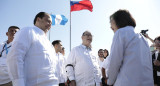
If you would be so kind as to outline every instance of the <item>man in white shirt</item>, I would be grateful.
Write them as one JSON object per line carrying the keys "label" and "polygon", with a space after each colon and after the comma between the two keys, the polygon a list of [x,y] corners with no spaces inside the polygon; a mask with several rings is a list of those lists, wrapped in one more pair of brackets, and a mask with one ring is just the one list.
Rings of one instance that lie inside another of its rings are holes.
{"label": "man in white shirt", "polygon": [[58,80],[56,72],[57,60],[54,49],[47,37],[47,33],[51,27],[52,21],[51,16],[47,13],[43,12],[39,12],[36,16],[34,20],[34,27],[27,27],[20,30],[16,35],[9,53],[8,52],[7,60],[7,64],[9,68],[9,71],[13,86],[58,86]]}
{"label": "man in white shirt", "polygon": [[0,86],[12,86],[12,83],[10,78],[9,77],[7,66],[6,62],[7,56],[8,53],[11,46],[11,43],[13,40],[16,32],[19,31],[19,27],[15,26],[11,26],[8,28],[8,32],[5,34],[8,36],[8,40],[4,42],[1,44],[0,45]]}
{"label": "man in white shirt", "polygon": [[101,69],[102,67],[103,62],[104,60],[104,54],[103,49],[99,49],[98,53],[99,59],[99,65]]}
{"label": "man in white shirt", "polygon": [[150,51],[149,46],[142,34],[136,33],[135,33],[134,29],[136,25],[136,23],[134,19],[131,15],[127,10],[119,10],[110,16],[110,18],[111,28],[115,34],[113,40],[110,53],[109,60],[110,61],[108,67],[108,78],[107,83],[108,85],[119,86],[153,86],[153,77],[152,60]]}
{"label": "man in white shirt", "polygon": [[71,81],[70,86],[100,86],[101,84],[101,73],[100,68],[98,62],[98,58],[96,56],[97,54],[92,51],[91,46],[92,39],[92,35],[89,31],[85,31],[82,35],[82,44],[72,49],[72,50],[69,55],[67,59],[67,60],[66,64],[67,63],[66,67],[67,75],[70,81]]}
{"label": "man in white shirt", "polygon": [[54,46],[57,58],[58,58],[58,65],[57,66],[58,74],[59,86],[65,86],[66,78],[65,64],[65,60],[64,56],[60,53],[62,50],[62,45],[60,40],[56,40],[52,42],[53,47]]}

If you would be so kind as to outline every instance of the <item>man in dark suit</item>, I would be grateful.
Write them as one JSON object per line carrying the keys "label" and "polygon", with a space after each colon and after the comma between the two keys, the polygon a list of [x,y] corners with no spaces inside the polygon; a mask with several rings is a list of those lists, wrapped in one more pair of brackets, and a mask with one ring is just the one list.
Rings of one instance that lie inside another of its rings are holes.
{"label": "man in dark suit", "polygon": [[153,67],[153,71],[154,83],[155,85],[160,86],[160,36],[156,37],[158,38],[155,38],[154,42],[157,49],[157,51],[152,55]]}

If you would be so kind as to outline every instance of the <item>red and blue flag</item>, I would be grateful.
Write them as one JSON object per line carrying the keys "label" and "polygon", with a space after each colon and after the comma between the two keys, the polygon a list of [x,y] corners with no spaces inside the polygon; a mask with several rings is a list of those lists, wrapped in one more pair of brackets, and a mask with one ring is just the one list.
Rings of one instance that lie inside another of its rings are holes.
{"label": "red and blue flag", "polygon": [[71,12],[74,11],[78,11],[86,9],[92,12],[93,11],[93,7],[91,1],[87,0],[82,0],[84,1],[72,1],[70,2],[71,6]]}

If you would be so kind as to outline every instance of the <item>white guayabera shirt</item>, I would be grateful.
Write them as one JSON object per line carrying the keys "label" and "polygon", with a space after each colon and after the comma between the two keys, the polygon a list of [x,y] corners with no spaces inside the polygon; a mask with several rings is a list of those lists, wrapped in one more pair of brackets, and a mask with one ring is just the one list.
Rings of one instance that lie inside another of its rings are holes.
{"label": "white guayabera shirt", "polygon": [[9,53],[8,54],[7,59],[7,63],[9,68],[9,72],[12,80],[13,82],[13,86],[58,86],[58,80],[56,72],[57,59],[55,53],[53,46],[47,38],[46,34],[39,28],[35,26],[36,27],[30,27],[24,28],[17,32],[12,44],[12,46]]}
{"label": "white guayabera shirt", "polygon": [[66,76],[65,64],[66,66],[65,62],[66,63],[65,57],[60,53],[56,53],[56,55],[58,59],[57,72],[58,70],[58,77],[59,83],[65,83],[67,81]]}
{"label": "white guayabera shirt", "polygon": [[1,44],[0,45],[0,55],[1,53],[0,62],[0,85],[5,84],[9,82],[11,82],[11,80],[8,73],[8,68],[6,63],[7,55],[11,46],[11,43],[7,44],[7,41],[6,41]]}
{"label": "white guayabera shirt", "polygon": [[70,80],[74,80],[76,81],[76,85],[79,86],[95,86],[96,83],[96,86],[100,86],[101,78],[101,71],[99,66],[98,61],[99,58],[97,58],[95,53],[93,53],[91,49],[86,47],[87,46],[81,45],[79,46],[78,46],[72,49],[72,50],[67,59],[67,62],[65,63],[73,65],[73,68],[72,66],[68,66],[66,67],[67,75],[68,76]]}
{"label": "white guayabera shirt", "polygon": [[109,66],[108,71],[108,84],[110,85],[114,84],[114,86],[153,86],[153,74],[152,63],[152,59],[148,44],[141,34],[138,34],[134,32],[134,28],[131,26],[126,26],[126,27],[118,29],[115,33],[112,44],[111,49]]}

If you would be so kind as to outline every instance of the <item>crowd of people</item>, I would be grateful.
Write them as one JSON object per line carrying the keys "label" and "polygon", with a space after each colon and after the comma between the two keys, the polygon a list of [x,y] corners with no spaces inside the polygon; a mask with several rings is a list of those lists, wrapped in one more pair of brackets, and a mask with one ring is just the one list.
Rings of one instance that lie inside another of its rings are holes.
{"label": "crowd of people", "polygon": [[[55,40],[51,43],[48,39],[46,34],[50,30],[52,22],[51,16],[45,12],[40,12],[35,16],[34,23],[34,27],[26,27],[20,30],[20,28],[16,26],[10,26],[6,34],[8,37],[7,41],[6,41],[0,45],[0,86],[160,86],[160,36],[156,37],[154,41],[146,34],[135,33],[134,29],[136,26],[135,20],[129,12],[128,10],[122,10],[120,9],[111,15],[110,18],[111,29],[114,31],[114,35],[110,52],[106,49],[100,49],[96,54],[91,46],[92,40],[92,32],[88,31],[83,32],[81,37],[82,43],[72,49],[68,56],[65,56],[65,49],[62,44],[60,40]],[[151,52],[148,44],[146,40],[147,39],[151,40],[156,48]],[[98,57],[96,56],[98,52]]]}

